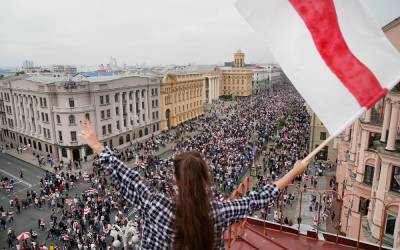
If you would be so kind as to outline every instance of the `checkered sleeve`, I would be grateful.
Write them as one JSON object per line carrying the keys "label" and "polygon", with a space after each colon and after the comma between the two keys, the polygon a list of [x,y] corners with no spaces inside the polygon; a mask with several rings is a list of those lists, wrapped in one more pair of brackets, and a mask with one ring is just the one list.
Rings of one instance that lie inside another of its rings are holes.
{"label": "checkered sleeve", "polygon": [[276,185],[268,184],[261,188],[261,190],[255,191],[250,192],[249,194],[242,198],[230,201],[222,202],[222,213],[225,219],[225,226],[228,226],[233,223],[250,215],[255,211],[264,208],[271,202],[279,196],[280,192]]}
{"label": "checkered sleeve", "polygon": [[132,169],[128,168],[122,161],[121,162],[107,146],[100,155],[95,164],[96,168],[100,170],[104,171],[110,175],[112,182],[117,190],[121,196],[123,198],[130,203],[143,208],[148,205],[151,198],[151,193],[144,183],[140,180],[140,176],[137,172]]}

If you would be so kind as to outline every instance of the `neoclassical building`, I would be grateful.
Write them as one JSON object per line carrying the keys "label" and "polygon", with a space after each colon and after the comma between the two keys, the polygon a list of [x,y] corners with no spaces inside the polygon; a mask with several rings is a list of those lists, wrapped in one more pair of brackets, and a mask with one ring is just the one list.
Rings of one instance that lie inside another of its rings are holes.
{"label": "neoclassical building", "polygon": [[89,117],[101,142],[111,147],[120,147],[128,145],[132,141],[153,133],[157,133],[160,129],[160,116],[159,96],[161,79],[156,78],[120,75],[89,77],[79,74],[70,79],[64,76],[48,75],[25,76],[17,78],[12,77],[0,80],[0,109],[6,112],[1,112],[3,140],[15,146],[22,145],[30,145],[33,150],[40,154],[51,154],[65,161],[83,159],[92,155],[92,151],[79,136],[79,121]]}
{"label": "neoclassical building", "polygon": [[[205,83],[207,78],[209,83],[213,76],[206,77],[201,73],[167,73],[164,78],[160,88],[161,120],[161,130],[167,130],[176,126],[186,121],[197,117],[204,114],[204,103],[206,100],[206,96]],[[207,84],[209,92],[215,90],[212,88],[210,89],[211,84]]]}
{"label": "neoclassical building", "polygon": [[220,96],[224,96],[228,95],[235,96],[250,96],[252,93],[252,87],[253,73],[251,69],[246,68],[245,61],[245,54],[239,50],[234,54],[234,61],[232,67],[220,67],[221,73],[221,81]]}
{"label": "neoclassical building", "polygon": [[[358,238],[359,227],[362,240],[376,242],[383,235],[384,243],[396,249],[400,249],[400,142],[399,123],[400,107],[400,90],[399,85],[368,111],[350,127],[346,129],[338,145],[338,164],[336,173],[339,194],[344,197],[341,210],[341,231],[352,238]],[[400,22],[398,18],[383,28],[386,34],[390,33],[389,40],[400,49]]]}

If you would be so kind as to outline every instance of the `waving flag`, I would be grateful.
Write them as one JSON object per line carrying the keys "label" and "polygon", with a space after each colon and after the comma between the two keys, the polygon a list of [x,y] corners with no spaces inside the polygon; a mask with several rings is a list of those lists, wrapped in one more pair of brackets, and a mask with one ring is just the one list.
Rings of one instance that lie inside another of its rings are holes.
{"label": "waving flag", "polygon": [[235,4],[241,14],[261,37],[266,41],[275,58],[295,87],[322,121],[331,135],[337,135],[347,127],[364,112],[371,107],[393,87],[400,81],[400,56],[398,52],[386,38],[382,31],[369,16],[359,0],[240,0]]}

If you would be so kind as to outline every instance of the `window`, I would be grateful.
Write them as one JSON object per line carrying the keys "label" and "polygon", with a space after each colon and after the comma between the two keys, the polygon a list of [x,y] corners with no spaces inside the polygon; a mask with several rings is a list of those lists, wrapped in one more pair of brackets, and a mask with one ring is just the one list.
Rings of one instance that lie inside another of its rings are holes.
{"label": "window", "polygon": [[47,102],[46,98],[43,98],[43,106],[46,107],[47,107]]}
{"label": "window", "polygon": [[127,127],[127,120],[125,119],[123,120],[124,126],[125,127]]}
{"label": "window", "polygon": [[399,192],[400,194],[400,167],[396,166],[393,166],[391,182],[390,186],[390,190],[395,192]]}
{"label": "window", "polygon": [[62,153],[62,157],[68,158],[66,157],[68,157],[67,153],[67,149],[66,148],[62,148],[61,153]]}
{"label": "window", "polygon": [[63,140],[62,135],[62,131],[58,131],[59,141],[62,142]]}
{"label": "window", "polygon": [[104,103],[104,96],[100,96],[99,99],[100,97],[100,105],[103,105]]}
{"label": "window", "polygon": [[117,94],[119,93],[115,94],[115,99],[114,97],[116,103],[117,102],[119,101],[119,94]]}
{"label": "window", "polygon": [[48,113],[45,114],[46,122],[49,122],[49,118]]}
{"label": "window", "polygon": [[119,115],[119,107],[115,107],[115,111],[116,115]]}
{"label": "window", "polygon": [[144,98],[145,92],[145,90],[142,90],[141,95],[142,98]]}
{"label": "window", "polygon": [[145,116],[145,114],[143,114],[142,117],[143,117],[143,121],[146,121]]}
{"label": "window", "polygon": [[107,109],[107,118],[110,118],[111,117],[111,113],[110,109]]}
{"label": "window", "polygon": [[148,128],[145,128],[145,135],[148,135]]}
{"label": "window", "polygon": [[393,236],[394,235],[394,231],[396,219],[396,217],[390,214],[388,214],[387,217],[385,231],[385,235]]}
{"label": "window", "polygon": [[75,103],[73,98],[69,98],[69,107],[73,108],[74,106],[75,108]]}
{"label": "window", "polygon": [[320,135],[320,140],[325,140],[326,138],[326,132],[321,132]]}
{"label": "window", "polygon": [[76,142],[77,140],[76,131],[71,131],[71,140],[72,142]]}
{"label": "window", "polygon": [[69,115],[69,124],[71,125],[75,125],[75,116],[73,115]]}
{"label": "window", "polygon": [[142,103],[142,109],[146,108],[145,107],[145,103],[143,101]]}
{"label": "window", "polygon": [[121,129],[120,128],[120,122],[118,121],[117,120],[116,125],[117,130]]}
{"label": "window", "polygon": [[61,120],[59,115],[56,116],[57,124],[61,124]]}
{"label": "window", "polygon": [[363,182],[368,185],[372,185],[374,173],[374,167],[372,166],[366,165],[365,168],[364,174],[364,178]]}
{"label": "window", "polygon": [[126,137],[126,142],[130,142],[130,134],[127,134]]}
{"label": "window", "polygon": [[122,145],[124,143],[123,138],[123,136],[120,136],[119,139],[119,145]]}
{"label": "window", "polygon": [[368,209],[370,201],[369,199],[365,199],[364,197],[360,197],[359,204],[359,212],[362,216],[366,216],[368,212]]}
{"label": "window", "polygon": [[102,127],[102,135],[105,136],[106,134],[106,127],[104,124]]}
{"label": "window", "polygon": [[103,109],[101,112],[101,119],[105,119],[105,112]]}
{"label": "window", "polygon": [[112,128],[111,124],[108,124],[108,133],[112,133]]}
{"label": "window", "polygon": [[109,95],[107,95],[105,96],[106,102],[106,104],[110,104],[110,102]]}
{"label": "window", "polygon": [[44,113],[42,111],[41,116],[43,123],[45,120]]}
{"label": "window", "polygon": [[129,106],[129,111],[132,112],[133,112],[133,105],[131,103]]}

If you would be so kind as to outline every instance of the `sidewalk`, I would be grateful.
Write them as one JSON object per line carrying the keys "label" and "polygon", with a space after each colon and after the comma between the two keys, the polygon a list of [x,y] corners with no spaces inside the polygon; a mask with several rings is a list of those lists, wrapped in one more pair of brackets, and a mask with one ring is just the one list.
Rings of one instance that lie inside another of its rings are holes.
{"label": "sidewalk", "polygon": [[[53,168],[46,162],[45,166],[41,167],[40,167],[36,156],[33,156],[32,150],[29,150],[29,149],[22,153],[18,153],[16,149],[9,149],[5,151],[8,155],[12,156],[18,159],[26,162],[40,169],[54,173],[54,168]],[[73,168],[72,171],[68,171],[66,172],[74,173],[78,173],[79,171],[84,172],[91,172],[93,161],[88,161],[86,162],[81,162],[81,167],[82,168],[78,169]],[[57,165],[60,163],[56,162],[54,163]]]}

